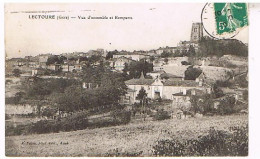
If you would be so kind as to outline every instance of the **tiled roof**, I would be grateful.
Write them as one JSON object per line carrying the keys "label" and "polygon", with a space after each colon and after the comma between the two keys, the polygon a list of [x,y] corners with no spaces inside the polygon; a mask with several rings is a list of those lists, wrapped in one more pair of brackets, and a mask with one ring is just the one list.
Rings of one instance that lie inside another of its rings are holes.
{"label": "tiled roof", "polygon": [[155,81],[152,79],[131,79],[127,81],[124,83],[127,85],[150,85]]}
{"label": "tiled roof", "polygon": [[165,73],[165,71],[161,70],[155,70],[151,72],[149,73]]}
{"label": "tiled roof", "polygon": [[164,82],[164,86],[177,86],[190,87],[194,87],[198,86],[198,83],[196,81],[192,80],[167,80]]}

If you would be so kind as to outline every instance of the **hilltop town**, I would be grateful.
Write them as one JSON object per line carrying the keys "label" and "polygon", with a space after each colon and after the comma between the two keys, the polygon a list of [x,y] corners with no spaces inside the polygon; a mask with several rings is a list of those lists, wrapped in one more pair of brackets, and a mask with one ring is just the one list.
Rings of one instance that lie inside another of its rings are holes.
{"label": "hilltop town", "polygon": [[[51,133],[80,130],[127,124],[147,124],[153,122],[173,120],[175,121],[205,119],[214,119],[220,116],[231,116],[237,114],[247,115],[248,111],[248,49],[247,45],[235,39],[221,40],[213,39],[203,35],[202,23],[193,23],[189,41],[180,41],[177,46],[165,46],[148,50],[137,50],[133,51],[119,50],[107,51],[103,49],[90,50],[86,52],[63,53],[58,56],[50,53],[34,56],[27,56],[23,58],[16,58],[6,59],[6,132],[6,136]],[[147,150],[143,155],[149,155]],[[100,156],[109,156],[109,154],[103,154]]]}

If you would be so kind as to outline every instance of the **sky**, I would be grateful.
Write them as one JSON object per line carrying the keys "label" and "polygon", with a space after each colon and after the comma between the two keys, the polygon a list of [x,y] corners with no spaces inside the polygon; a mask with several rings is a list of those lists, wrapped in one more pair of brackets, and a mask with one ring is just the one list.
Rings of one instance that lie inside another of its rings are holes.
{"label": "sky", "polygon": [[[194,4],[188,3],[109,3],[97,3],[51,4],[13,4],[5,4],[5,52],[8,58],[17,57],[22,57],[30,55],[35,56],[39,54],[48,53],[57,54],[75,52],[87,52],[88,50],[102,48],[106,50],[126,50],[130,51],[137,50],[145,50],[156,49],[160,47],[171,46],[176,46],[180,40],[190,40],[190,35],[192,22],[201,22],[200,17],[204,3],[198,3]],[[77,18],[67,20],[47,19],[29,19],[29,15],[51,15],[75,17]],[[88,20],[78,19],[78,15],[86,17],[90,16],[94,17],[99,16],[116,17],[114,16],[125,17],[133,17],[129,20],[115,19],[108,19]],[[248,43],[248,28],[239,33],[236,38],[244,42]],[[39,11],[60,11],[58,12],[40,13]],[[31,13],[37,11],[39,13]]]}

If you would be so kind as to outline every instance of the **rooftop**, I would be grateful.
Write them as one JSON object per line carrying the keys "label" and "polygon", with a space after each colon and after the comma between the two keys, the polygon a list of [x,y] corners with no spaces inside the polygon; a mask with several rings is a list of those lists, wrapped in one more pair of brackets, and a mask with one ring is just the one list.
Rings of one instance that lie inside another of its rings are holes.
{"label": "rooftop", "polygon": [[198,83],[196,81],[192,80],[167,80],[164,82],[164,86],[179,86],[190,87],[194,87],[198,86]]}

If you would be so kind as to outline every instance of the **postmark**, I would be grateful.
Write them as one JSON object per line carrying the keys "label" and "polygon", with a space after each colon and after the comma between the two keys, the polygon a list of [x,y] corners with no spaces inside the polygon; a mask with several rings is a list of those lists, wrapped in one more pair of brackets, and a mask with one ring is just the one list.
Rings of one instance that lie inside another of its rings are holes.
{"label": "postmark", "polygon": [[240,33],[238,32],[248,26],[248,8],[246,3],[207,3],[202,10],[201,17],[201,19],[205,32],[210,36],[217,39],[229,39],[235,37],[235,36]]}

